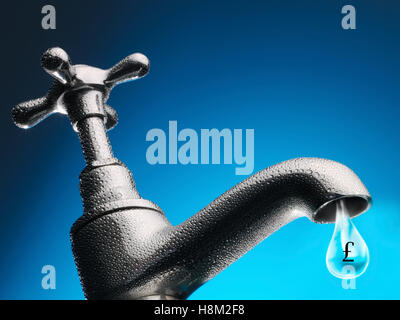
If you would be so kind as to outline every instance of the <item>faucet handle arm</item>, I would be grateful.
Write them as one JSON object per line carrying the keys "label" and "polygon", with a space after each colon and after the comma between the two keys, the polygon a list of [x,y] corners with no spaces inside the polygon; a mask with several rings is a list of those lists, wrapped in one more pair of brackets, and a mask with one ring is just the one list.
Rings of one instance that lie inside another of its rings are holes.
{"label": "faucet handle arm", "polygon": [[36,99],[27,101],[19,104],[14,107],[12,111],[12,115],[14,123],[19,127],[24,129],[28,129],[34,126],[52,114],[59,112],[63,113],[62,110],[57,108],[57,101],[59,97],[65,89],[65,86],[58,81],[54,81],[47,95],[41,98]]}
{"label": "faucet handle arm", "polygon": [[27,129],[32,127],[53,113],[55,110],[53,106],[51,106],[47,97],[43,97],[25,102],[19,104],[13,108],[12,113],[13,120],[16,125],[21,128]]}
{"label": "faucet handle arm", "polygon": [[118,121],[118,117],[117,112],[113,108],[106,104],[104,104],[104,110],[106,114],[106,120],[105,125],[107,130],[109,130],[113,128],[117,125]]}
{"label": "faucet handle arm", "polygon": [[140,53],[135,53],[130,55],[124,59],[108,70],[108,74],[104,82],[106,85],[113,86],[125,82],[138,79],[144,76],[148,73],[150,67],[150,63],[147,57]]}
{"label": "faucet handle arm", "polygon": [[65,85],[66,84],[71,83],[75,75],[74,67],[71,65],[71,61],[67,53],[62,49],[57,47],[46,50],[42,56],[42,66],[47,73],[49,74],[61,83]]}

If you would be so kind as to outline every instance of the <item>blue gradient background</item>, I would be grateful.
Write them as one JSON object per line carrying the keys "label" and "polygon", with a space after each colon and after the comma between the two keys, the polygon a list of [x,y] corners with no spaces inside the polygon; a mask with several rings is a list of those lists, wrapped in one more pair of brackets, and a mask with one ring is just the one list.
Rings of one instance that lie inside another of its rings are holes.
{"label": "blue gradient background", "polygon": [[[49,47],[62,46],[70,55],[74,63],[85,63],[106,68],[133,52],[142,52],[151,59],[151,73],[144,79],[115,88],[109,101],[118,111],[121,123],[109,133],[115,153],[132,170],[140,193],[160,206],[174,225],[182,222],[229,188],[246,177],[234,175],[234,165],[152,166],[145,161],[146,133],[151,128],[168,129],[168,120],[178,120],[178,128],[255,128],[255,172],[280,161],[301,156],[315,156],[333,159],[349,166],[361,177],[375,200],[371,210],[353,221],[369,246],[371,259],[366,273],[356,281],[357,290],[343,290],[340,281],[329,274],[325,265],[325,256],[334,225],[316,225],[303,218],[285,226],[193,294],[191,299],[398,299],[400,253],[399,152],[399,44],[400,26],[398,1],[385,0],[315,1],[159,1],[51,1],[57,8],[57,31],[43,31],[40,26],[42,1],[14,1],[2,5],[2,66],[1,148],[0,295],[1,299],[84,299],[69,244],[69,228],[82,211],[77,178],[84,165],[78,140],[65,117],[55,116],[28,131],[19,130],[11,122],[10,110],[15,103],[44,95],[52,80],[40,67],[40,54]],[[357,8],[357,30],[344,31],[341,27],[341,7],[351,3]],[[57,289],[46,291],[41,288],[41,267],[46,264],[55,265],[57,272]]]}

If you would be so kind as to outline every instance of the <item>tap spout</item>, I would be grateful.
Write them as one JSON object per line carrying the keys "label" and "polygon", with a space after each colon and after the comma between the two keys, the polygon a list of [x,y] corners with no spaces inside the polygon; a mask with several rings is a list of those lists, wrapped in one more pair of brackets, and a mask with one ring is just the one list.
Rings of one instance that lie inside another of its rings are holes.
{"label": "tap spout", "polygon": [[[127,210],[108,214],[73,232],[73,245],[75,257],[85,255],[84,264],[78,259],[77,264],[87,298],[126,299],[185,299],[200,286],[212,278],[278,229],[297,218],[306,217],[317,223],[330,223],[335,221],[335,201],[343,198],[352,218],[368,210],[371,204],[371,197],[366,188],[354,172],[342,164],[328,160],[316,158],[299,158],[280,163],[259,172],[230,189],[199,212],[178,226],[172,226],[160,211],[155,209]],[[96,266],[93,271],[93,262]]]}

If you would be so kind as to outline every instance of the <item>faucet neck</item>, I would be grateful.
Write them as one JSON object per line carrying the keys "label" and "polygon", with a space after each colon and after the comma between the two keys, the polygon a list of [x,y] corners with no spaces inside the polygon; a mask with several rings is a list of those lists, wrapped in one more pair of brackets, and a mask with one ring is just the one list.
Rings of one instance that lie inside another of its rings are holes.
{"label": "faucet neck", "polygon": [[136,200],[141,198],[138,193],[131,173],[127,167],[114,156],[106,130],[105,122],[106,118],[104,103],[104,96],[103,92],[92,87],[87,86],[78,89],[67,91],[63,94],[61,104],[67,113],[74,129],[78,134],[86,163],[86,167],[82,172],[80,176],[80,188],[84,209],[84,215],[93,218],[100,216],[114,210],[119,210],[136,205]]}
{"label": "faucet neck", "polygon": [[103,94],[101,91],[85,87],[80,89],[66,92],[61,99],[63,99],[62,103],[67,112],[74,130],[78,133],[82,149],[87,165],[90,165],[95,162],[111,159],[114,157],[106,130],[105,124],[106,114],[104,110],[104,99]]}
{"label": "faucet neck", "polygon": [[85,160],[88,165],[96,161],[100,161],[113,158],[114,157],[111,145],[110,144],[109,139],[104,126],[104,121],[101,117],[93,116],[94,117],[89,117],[79,121],[76,125],[82,149]]}

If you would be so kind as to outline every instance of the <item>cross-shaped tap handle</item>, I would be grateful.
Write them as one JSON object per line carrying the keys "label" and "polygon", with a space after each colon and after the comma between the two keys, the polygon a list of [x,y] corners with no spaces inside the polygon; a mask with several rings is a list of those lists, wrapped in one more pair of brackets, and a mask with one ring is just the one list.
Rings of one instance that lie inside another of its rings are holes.
{"label": "cross-shaped tap handle", "polygon": [[84,110],[76,110],[85,107],[85,103],[74,105],[72,109],[65,101],[66,94],[76,91],[83,90],[94,90],[101,93],[102,103],[98,108],[98,114],[103,117],[106,128],[110,129],[116,125],[117,121],[117,114],[114,109],[106,104],[110,91],[116,85],[128,81],[140,78],[147,74],[149,67],[149,60],[143,54],[137,53],[130,55],[109,69],[105,70],[85,65],[72,65],[68,55],[62,48],[51,48],[44,53],[42,57],[42,65],[46,72],[56,79],[47,95],[41,98],[21,103],[14,107],[12,112],[14,121],[17,126],[23,128],[28,128],[32,127],[53,113],[58,113],[67,114],[74,126],[81,119],[75,115],[89,114]]}

